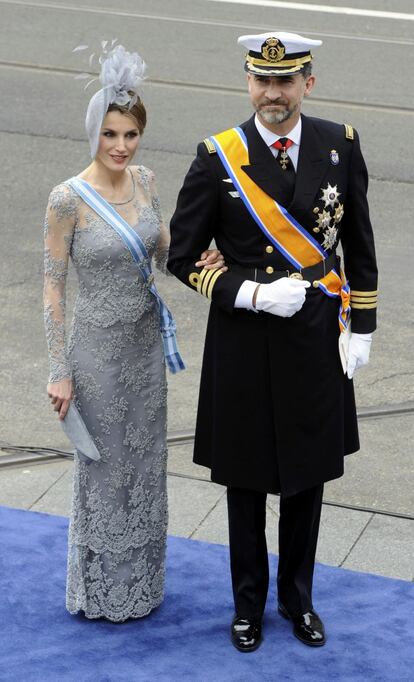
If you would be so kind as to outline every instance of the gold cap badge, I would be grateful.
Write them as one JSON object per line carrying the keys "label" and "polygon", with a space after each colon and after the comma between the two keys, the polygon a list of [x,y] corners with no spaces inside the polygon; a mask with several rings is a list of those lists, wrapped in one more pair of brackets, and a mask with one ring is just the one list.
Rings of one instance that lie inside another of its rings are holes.
{"label": "gold cap badge", "polygon": [[261,54],[264,59],[272,63],[282,60],[284,56],[286,51],[284,46],[278,38],[272,37],[268,37],[261,47]]}

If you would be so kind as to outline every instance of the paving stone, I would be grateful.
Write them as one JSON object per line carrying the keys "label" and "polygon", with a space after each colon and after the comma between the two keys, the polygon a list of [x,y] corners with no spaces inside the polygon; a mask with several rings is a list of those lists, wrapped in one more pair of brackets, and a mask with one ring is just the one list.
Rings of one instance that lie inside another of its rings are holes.
{"label": "paving stone", "polygon": [[187,537],[192,536],[207,515],[224,494],[223,487],[212,483],[183,478],[176,476],[168,476],[169,516],[169,526],[168,530],[169,534]]}
{"label": "paving stone", "polygon": [[45,512],[58,515],[69,516],[71,507],[72,487],[72,465],[66,473],[51,486],[47,491],[31,508],[32,511]]}
{"label": "paving stone", "polygon": [[344,568],[352,569],[407,580],[414,580],[414,523],[410,520],[376,514],[373,518],[343,564]]}
{"label": "paving stone", "polygon": [[[316,560],[322,563],[339,566],[345,558],[369,519],[369,515],[367,513],[344,509],[323,504],[322,510],[320,530],[317,551]],[[267,500],[268,511],[266,532],[269,551],[278,553],[279,496],[273,495],[268,495]],[[275,515],[273,520],[271,514]]]}
{"label": "paving stone", "polygon": [[339,566],[345,559],[353,545],[370,519],[372,515],[368,513],[360,512],[327,505],[323,505],[322,510],[320,530],[316,558],[319,562],[331,565]]}
{"label": "paving stone", "polygon": [[[228,544],[229,540],[228,533],[228,520],[226,495],[225,491],[218,503],[205,518],[192,536],[192,538],[208,542],[223,544]],[[277,553],[278,537],[278,516],[268,504],[267,511],[267,517],[266,534],[268,550],[271,553]]]}
{"label": "paving stone", "polygon": [[267,509],[266,522],[266,537],[268,552],[274,554],[278,554],[278,532],[279,516],[269,505]]}
{"label": "paving stone", "polygon": [[279,507],[280,497],[277,495],[269,495],[271,494],[267,495],[267,505],[278,517],[279,515]]}
{"label": "paving stone", "polygon": [[268,551],[275,554],[278,554],[278,537],[279,515],[279,504],[280,498],[276,495],[268,495],[267,498],[266,532]]}
{"label": "paving stone", "polygon": [[227,545],[229,541],[228,536],[228,523],[227,510],[226,493],[223,489],[223,494],[216,505],[198,527],[192,536],[193,539],[201,540],[203,541]]}
{"label": "paving stone", "polygon": [[42,495],[45,491],[49,490],[70,467],[72,463],[59,461],[59,462],[39,464],[27,465],[21,467],[2,469],[0,472],[0,504],[11,507],[26,509],[30,509]]}
{"label": "paving stone", "polygon": [[[321,525],[316,561],[408,580],[414,579],[414,525],[413,521],[376,514],[371,521],[369,513],[323,505]],[[228,544],[226,493],[223,487],[210,482],[191,479],[169,474],[168,479],[169,501],[169,533],[215,543]],[[69,515],[71,492],[72,462],[42,463],[0,471],[0,504],[8,506],[64,515]],[[266,532],[269,553],[278,553],[278,522],[279,496],[269,495],[267,501],[267,527]],[[175,470],[185,465],[186,453],[184,447],[174,463]]]}
{"label": "paving stone", "polygon": [[412,445],[414,434],[414,424],[413,415],[408,415],[378,419],[360,420],[359,427],[361,443],[361,452],[345,457],[345,475],[341,478],[325,484],[324,498],[336,502],[410,515],[414,508],[414,462]]}
{"label": "paving stone", "polygon": [[193,455],[193,447],[192,443],[187,445],[179,446],[170,446],[168,456],[168,472],[177,473],[197,478],[201,478],[210,482],[210,470],[206,468],[193,463],[192,459]]}

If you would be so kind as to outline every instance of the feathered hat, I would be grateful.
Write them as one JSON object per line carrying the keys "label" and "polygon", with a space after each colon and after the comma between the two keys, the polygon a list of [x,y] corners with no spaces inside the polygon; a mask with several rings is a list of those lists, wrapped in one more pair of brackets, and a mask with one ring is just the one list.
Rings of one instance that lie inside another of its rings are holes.
{"label": "feathered hat", "polygon": [[[116,45],[117,39],[111,41],[110,46],[108,41],[101,41],[102,52],[98,59],[100,66],[99,76],[92,78],[85,87],[85,90],[93,82],[99,80],[102,86],[91,98],[86,112],[85,126],[89,141],[92,159],[96,157],[99,141],[99,136],[103,121],[110,105],[115,104],[132,108],[139,98],[138,89],[145,77],[146,64],[137,52],[130,53],[120,44]],[[88,49],[88,45],[81,45],[72,50],[76,52]],[[88,60],[91,67],[97,54],[93,53]],[[91,74],[81,73],[76,78],[90,78]]]}

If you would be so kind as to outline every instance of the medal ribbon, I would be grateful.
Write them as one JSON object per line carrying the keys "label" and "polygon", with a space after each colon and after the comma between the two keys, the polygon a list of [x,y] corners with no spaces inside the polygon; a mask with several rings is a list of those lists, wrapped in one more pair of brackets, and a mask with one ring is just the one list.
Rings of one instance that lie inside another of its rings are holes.
{"label": "medal ribbon", "polygon": [[[323,248],[287,210],[265,192],[242,170],[241,166],[249,164],[248,144],[244,132],[238,127],[224,131],[209,138],[216,150],[227,172],[251,216],[268,239],[293,266],[297,271],[321,262],[327,258],[328,254]],[[328,296],[341,298],[341,303],[339,317],[339,324],[341,331],[345,330],[348,324],[350,312],[349,297],[350,297],[349,286],[342,270],[340,277],[333,268],[329,273],[320,280],[318,286]]]}

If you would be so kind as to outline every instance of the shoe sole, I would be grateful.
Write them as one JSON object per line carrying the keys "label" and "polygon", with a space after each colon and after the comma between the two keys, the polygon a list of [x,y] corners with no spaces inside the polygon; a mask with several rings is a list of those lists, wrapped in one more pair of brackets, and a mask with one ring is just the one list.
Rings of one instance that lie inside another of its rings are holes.
{"label": "shoe sole", "polygon": [[[320,647],[325,645],[326,641],[326,635],[323,642],[310,642],[302,638],[293,630],[293,633],[296,638],[302,643],[308,646],[313,647]],[[278,611],[280,615],[284,618],[289,621],[291,621],[291,619],[289,615],[285,609],[282,609],[279,605],[278,607]]]}

